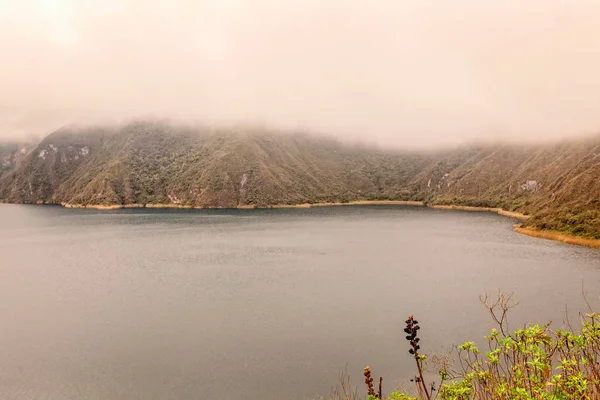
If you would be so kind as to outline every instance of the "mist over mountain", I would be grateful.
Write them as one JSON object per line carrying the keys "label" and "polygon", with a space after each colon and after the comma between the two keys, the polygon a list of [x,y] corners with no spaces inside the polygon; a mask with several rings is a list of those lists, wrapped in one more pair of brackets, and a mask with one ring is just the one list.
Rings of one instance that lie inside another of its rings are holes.
{"label": "mist over mountain", "polygon": [[199,207],[223,207],[291,205],[295,204],[368,200],[392,200],[423,201],[430,204],[446,204],[496,207],[533,215],[528,224],[539,228],[563,231],[585,236],[600,237],[598,210],[600,203],[600,136],[540,145],[517,146],[508,144],[465,146],[440,151],[388,151],[372,147],[352,145],[321,136],[245,129],[215,129],[153,121],[138,121],[120,126],[67,127],[50,134],[34,147],[4,146],[0,152],[4,166],[0,181],[0,199],[6,202],[92,205],[165,204]]}
{"label": "mist over mountain", "polygon": [[4,174],[9,172],[19,167],[26,158],[28,154],[37,144],[38,140],[34,138],[30,138],[25,140],[0,140],[0,177]]}
{"label": "mist over mountain", "polygon": [[68,123],[153,117],[198,120],[217,125],[233,123],[263,123],[278,129],[319,131],[344,139],[395,148],[429,148],[493,140],[534,142],[594,133],[600,128],[600,53],[599,2],[590,1],[544,0],[485,2],[478,0],[338,0],[205,0],[201,1],[123,0],[88,1],[70,0],[0,1],[0,50],[4,55],[0,77],[0,137],[18,137],[30,133],[48,133]]}

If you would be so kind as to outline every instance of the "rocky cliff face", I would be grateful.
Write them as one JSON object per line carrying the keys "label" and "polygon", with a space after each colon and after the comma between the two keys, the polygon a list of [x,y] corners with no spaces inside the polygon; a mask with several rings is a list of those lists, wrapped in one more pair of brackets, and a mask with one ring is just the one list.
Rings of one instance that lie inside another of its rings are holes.
{"label": "rocky cliff face", "polygon": [[29,152],[14,147],[0,155],[6,166],[0,180],[0,199],[7,202],[94,204],[146,204],[165,203],[205,207],[235,207],[245,205],[267,206],[271,205],[362,200],[421,200],[433,203],[496,207],[532,214],[529,225],[593,237],[600,237],[600,137],[536,146],[490,146],[468,147],[432,153],[385,152],[377,149],[348,146],[332,140],[304,135],[230,130],[211,132],[198,128],[176,126],[164,123],[137,122],[118,128],[69,128],[52,133]]}

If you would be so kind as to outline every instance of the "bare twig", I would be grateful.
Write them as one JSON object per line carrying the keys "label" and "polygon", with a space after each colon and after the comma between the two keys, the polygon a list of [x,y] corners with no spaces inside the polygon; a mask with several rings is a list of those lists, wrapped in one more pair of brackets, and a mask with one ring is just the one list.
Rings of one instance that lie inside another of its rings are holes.
{"label": "bare twig", "polygon": [[510,336],[508,333],[508,326],[507,315],[509,310],[519,304],[518,302],[512,300],[514,293],[503,293],[499,291],[496,299],[492,301],[489,295],[485,293],[485,296],[480,296],[480,300],[485,307],[487,308],[495,322],[499,325],[501,331],[504,336]]}
{"label": "bare twig", "polygon": [[350,381],[350,377],[347,371],[347,365],[346,368],[340,373],[338,385],[333,390],[330,396],[331,400],[358,400],[357,390],[351,385]]}

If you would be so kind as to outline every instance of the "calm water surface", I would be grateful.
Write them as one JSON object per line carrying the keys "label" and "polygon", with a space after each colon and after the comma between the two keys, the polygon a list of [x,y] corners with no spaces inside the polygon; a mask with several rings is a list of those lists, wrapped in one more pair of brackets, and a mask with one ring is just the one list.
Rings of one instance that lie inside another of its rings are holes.
{"label": "calm water surface", "polygon": [[408,314],[415,314],[422,326],[424,351],[441,351],[462,340],[479,338],[492,326],[477,297],[484,292],[513,291],[520,304],[510,316],[513,327],[528,321],[563,323],[566,309],[575,320],[584,307],[581,293],[582,281],[596,305],[600,275],[600,252],[514,234],[511,219],[487,213],[452,212],[408,207],[369,206],[284,210],[195,211],[189,210],[125,210],[111,211],[69,210],[56,207],[0,205],[0,399],[112,400],[219,399],[308,399],[327,393],[346,364],[355,384],[362,385],[361,370],[368,363],[377,375],[384,374],[387,387],[411,377],[412,367],[403,337],[402,324]]}

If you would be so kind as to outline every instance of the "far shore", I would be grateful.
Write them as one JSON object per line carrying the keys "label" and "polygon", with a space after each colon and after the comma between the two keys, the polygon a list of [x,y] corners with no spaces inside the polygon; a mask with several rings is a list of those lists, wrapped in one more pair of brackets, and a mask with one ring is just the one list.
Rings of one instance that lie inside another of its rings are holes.
{"label": "far shore", "polygon": [[[237,207],[204,207],[169,203],[149,204],[134,204],[90,205],[63,203],[59,204],[65,208],[82,209],[111,210],[137,208],[170,209],[283,209],[304,208],[338,206],[375,205],[400,205],[426,207],[442,210],[492,212],[504,216],[524,221],[528,220],[530,216],[521,213],[509,211],[500,208],[484,207],[449,205],[432,205],[419,201],[374,200],[360,200],[362,201],[338,202],[333,202],[293,204],[289,205],[285,204],[272,205],[260,207],[255,205],[240,205]],[[580,237],[558,232],[525,227],[517,223],[514,227],[515,232],[538,238],[559,241],[568,244],[600,249],[600,240]],[[36,204],[43,204],[39,202]]]}
{"label": "far shore", "polygon": [[[600,240],[596,239],[585,238],[554,231],[535,229],[536,228],[523,227],[522,224],[514,224],[513,228],[515,232],[537,238],[557,241],[571,245],[575,245],[597,249],[600,249]],[[429,205],[430,208],[446,210],[473,211],[478,211],[493,212],[503,216],[505,216],[524,221],[528,220],[530,216],[521,213],[508,211],[498,208],[448,205]]]}
{"label": "far shore", "polygon": [[262,209],[274,209],[297,208],[325,207],[332,206],[374,205],[397,205],[420,206],[424,206],[424,203],[420,201],[405,201],[383,200],[365,201],[337,202],[325,203],[313,203],[293,204],[289,205],[285,204],[279,204],[266,206],[246,205],[240,205],[236,207],[222,207],[196,206],[168,203],[146,204],[123,204],[100,205],[94,204],[88,205],[80,204],[60,203],[65,208],[85,209],[108,210],[136,208],[171,209]]}
{"label": "far shore", "polygon": [[481,207],[469,206],[447,205],[430,205],[429,208],[448,210],[473,211],[480,211],[493,212],[503,216],[505,216],[521,220],[526,220],[530,218],[529,216],[518,212],[507,211],[501,208]]}
{"label": "far shore", "polygon": [[582,246],[596,249],[600,249],[600,240],[596,239],[592,239],[575,236],[553,231],[543,230],[533,228],[523,227],[518,224],[514,226],[514,230],[519,233],[533,237],[557,241],[572,245]]}
{"label": "far shore", "polygon": [[276,209],[308,208],[317,207],[345,206],[368,205],[400,205],[426,207],[444,210],[473,211],[478,211],[493,212],[500,215],[522,220],[526,220],[530,217],[521,213],[508,211],[498,208],[468,206],[448,205],[427,205],[421,201],[380,200],[359,200],[361,201],[339,202],[304,203],[300,204],[277,204],[265,206],[249,205],[240,205],[236,207],[226,207],[194,206],[170,203],[136,204],[116,204],[100,205],[94,204],[88,205],[80,204],[60,203],[64,208],[83,208],[101,210],[110,210],[136,208],[175,209]]}

